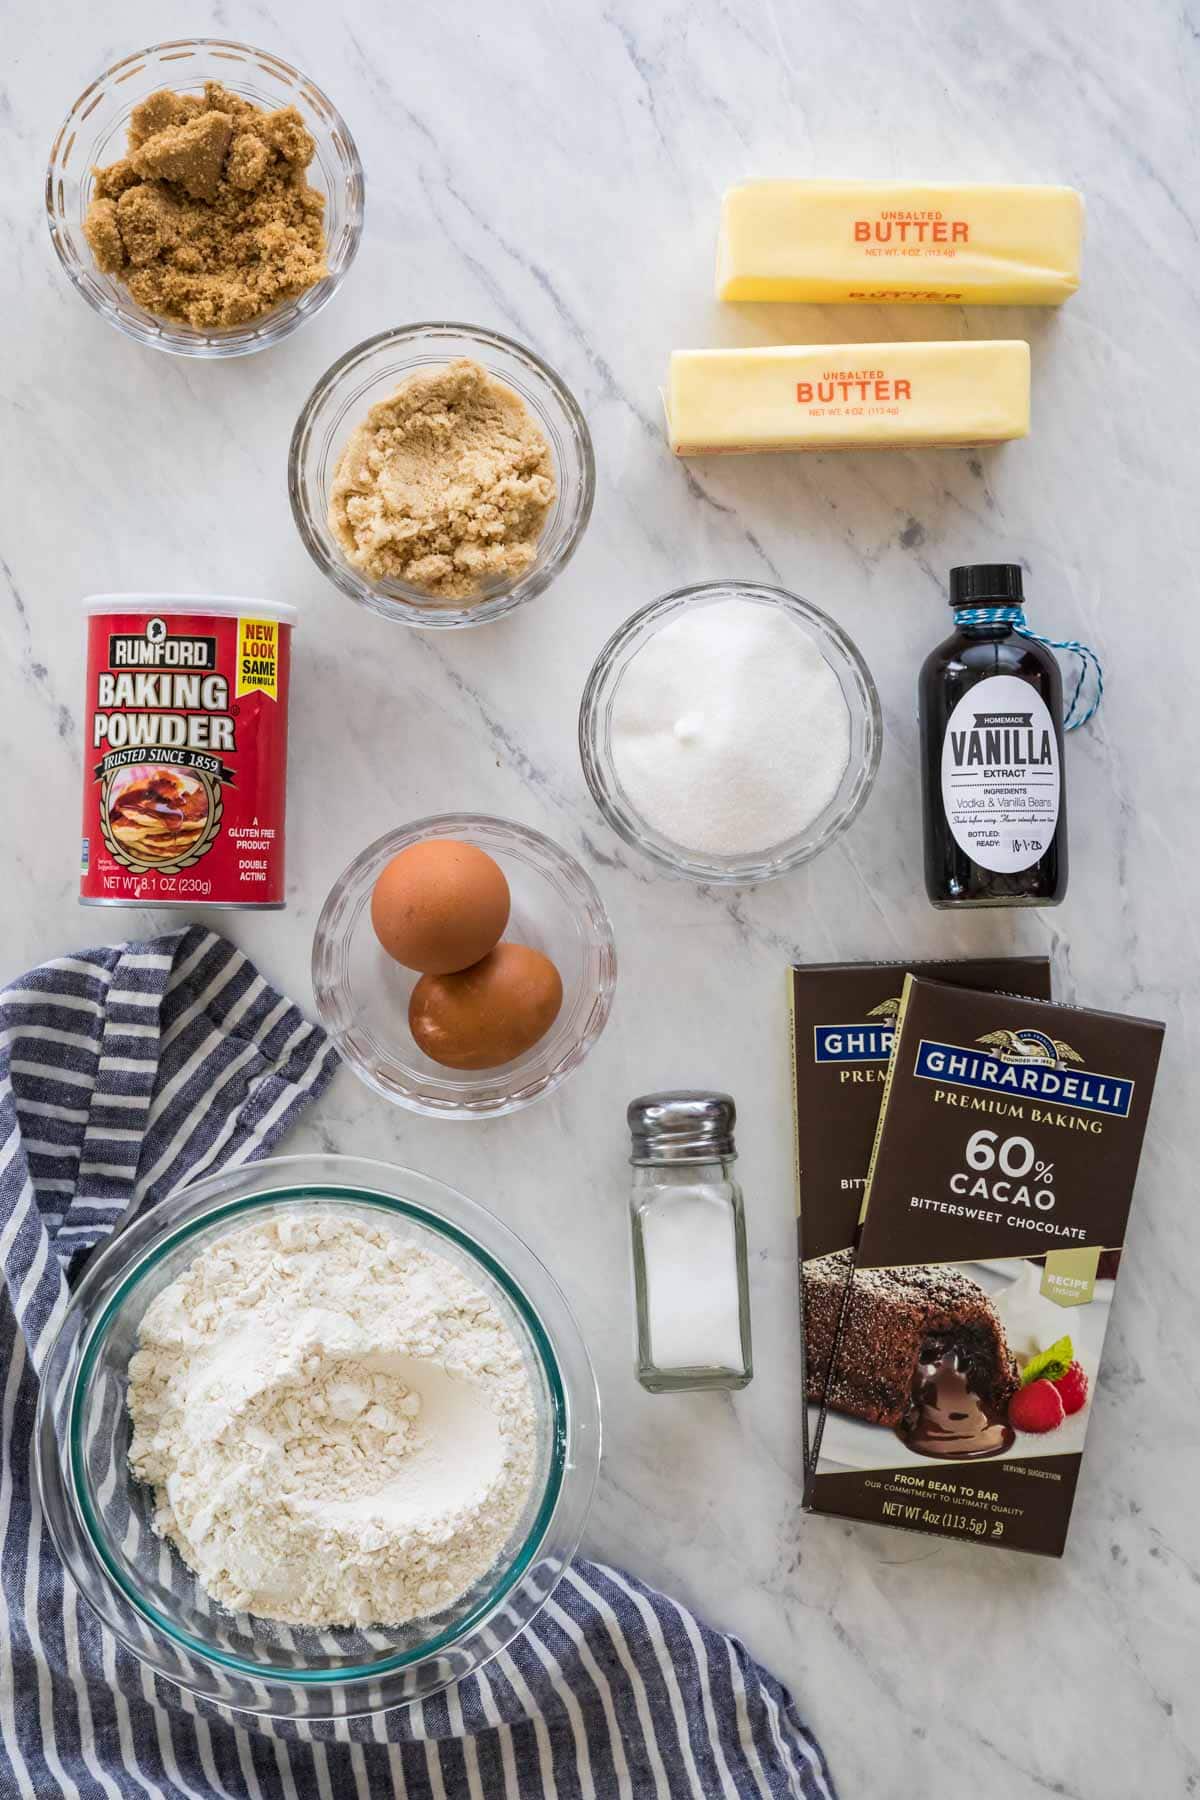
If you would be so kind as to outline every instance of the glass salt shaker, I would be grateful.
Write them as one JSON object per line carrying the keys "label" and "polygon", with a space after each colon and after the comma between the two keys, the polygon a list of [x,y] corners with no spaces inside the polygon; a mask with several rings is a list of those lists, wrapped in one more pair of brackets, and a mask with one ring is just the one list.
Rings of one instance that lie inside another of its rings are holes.
{"label": "glass salt shaker", "polygon": [[652,1392],[743,1388],[753,1378],[746,1241],[742,1194],[733,1174],[735,1107],[731,1096],[716,1092],[682,1091],[644,1095],[630,1102],[627,1115],[632,1138],[631,1220],[637,1332],[637,1377]]}

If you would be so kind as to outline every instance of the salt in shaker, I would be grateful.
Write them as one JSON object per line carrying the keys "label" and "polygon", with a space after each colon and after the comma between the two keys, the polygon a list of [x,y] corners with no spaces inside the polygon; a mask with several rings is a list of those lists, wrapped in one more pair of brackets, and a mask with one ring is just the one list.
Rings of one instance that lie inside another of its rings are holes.
{"label": "salt in shaker", "polygon": [[729,1095],[700,1090],[643,1095],[630,1103],[627,1115],[632,1137],[631,1220],[637,1327],[637,1376],[651,1392],[742,1388],[752,1379],[752,1366],[746,1240],[742,1193],[733,1175],[735,1106]]}

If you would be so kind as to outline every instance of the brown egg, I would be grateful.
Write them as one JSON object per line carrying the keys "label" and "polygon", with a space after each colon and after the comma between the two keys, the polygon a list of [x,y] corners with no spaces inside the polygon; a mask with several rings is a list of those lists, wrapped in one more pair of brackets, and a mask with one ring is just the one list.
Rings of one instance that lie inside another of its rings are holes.
{"label": "brown egg", "polygon": [[377,937],[386,952],[404,966],[426,974],[439,975],[463,969],[483,958],[499,942],[509,918],[510,896],[507,880],[495,860],[472,844],[448,839],[429,839],[406,848],[388,863],[373,886],[370,917]]}
{"label": "brown egg", "polygon": [[472,967],[446,975],[426,974],[418,981],[410,999],[409,1025],[418,1047],[433,1060],[446,1067],[463,1070],[489,1069],[515,1059],[539,1041],[549,1030],[562,1006],[562,981],[556,966],[540,952],[516,943],[501,943]]}

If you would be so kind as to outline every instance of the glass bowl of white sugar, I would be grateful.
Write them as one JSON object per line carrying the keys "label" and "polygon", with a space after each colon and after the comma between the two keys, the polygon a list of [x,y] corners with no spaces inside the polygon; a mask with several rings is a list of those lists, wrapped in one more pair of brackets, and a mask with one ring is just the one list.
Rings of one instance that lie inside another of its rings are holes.
{"label": "glass bowl of white sugar", "polygon": [[229,1170],[158,1203],[104,1246],[85,1270],[43,1371],[35,1450],[43,1509],[59,1555],[99,1619],[152,1671],[212,1701],[259,1714],[312,1720],[362,1716],[428,1697],[494,1657],[543,1607],[577,1550],[598,1473],[600,1425],[596,1384],[579,1329],[559,1288],[531,1251],[489,1212],[424,1174],[357,1158],[306,1154]]}
{"label": "glass bowl of white sugar", "polygon": [[725,581],[676,590],[633,614],[609,640],[592,668],[580,706],[579,745],[584,773],[597,806],[619,836],[663,867],[700,883],[750,884],[780,876],[816,856],[849,828],[865,803],[878,770],[883,737],[876,684],[856,645],[830,617],[798,595],[760,584]]}

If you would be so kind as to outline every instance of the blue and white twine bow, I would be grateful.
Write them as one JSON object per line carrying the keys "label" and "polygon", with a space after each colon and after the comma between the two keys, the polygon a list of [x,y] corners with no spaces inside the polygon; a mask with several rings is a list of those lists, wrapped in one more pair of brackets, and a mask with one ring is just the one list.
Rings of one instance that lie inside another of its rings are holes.
{"label": "blue and white twine bow", "polygon": [[[1075,640],[1056,640],[1033,631],[1027,624],[1023,608],[1015,605],[996,605],[956,609],[956,623],[963,625],[999,623],[1011,624],[1018,634],[1053,650],[1070,652],[1079,660],[1079,669],[1064,717],[1063,725],[1064,731],[1071,731],[1089,722],[1098,710],[1104,691],[1103,669],[1097,654],[1088,646]],[[1094,673],[1095,693],[1089,704],[1076,716],[1089,671]]]}

